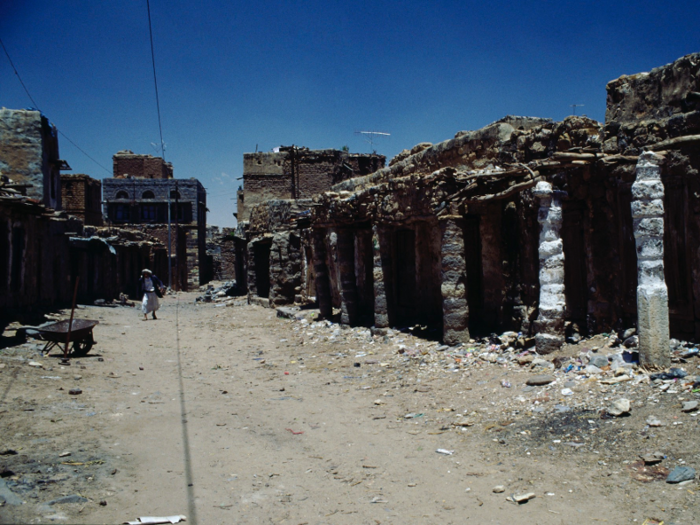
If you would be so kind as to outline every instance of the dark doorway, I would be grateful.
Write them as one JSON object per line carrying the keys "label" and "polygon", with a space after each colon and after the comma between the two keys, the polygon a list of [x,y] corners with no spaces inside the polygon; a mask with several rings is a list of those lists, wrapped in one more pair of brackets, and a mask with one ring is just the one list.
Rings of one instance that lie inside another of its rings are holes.
{"label": "dark doorway", "polygon": [[563,214],[562,237],[564,256],[565,288],[566,304],[568,319],[577,323],[582,328],[586,326],[587,310],[587,287],[586,254],[584,234],[584,207],[582,202],[567,202],[564,206]]}
{"label": "dark doorway", "polygon": [[24,253],[25,243],[24,229],[21,227],[13,227],[12,232],[12,255],[11,270],[10,285],[11,291],[17,293],[22,289],[22,273]]}
{"label": "dark doorway", "polygon": [[395,268],[396,284],[395,288],[396,298],[396,309],[400,323],[411,323],[415,316],[416,280],[415,231],[408,229],[397,230],[395,237],[395,251],[396,255],[395,262]]}
{"label": "dark doorway", "polygon": [[637,297],[636,293],[637,283],[637,262],[636,245],[633,233],[633,224],[631,208],[631,182],[620,186],[617,194],[618,214],[618,226],[620,234],[619,251],[621,255],[621,265],[622,265],[620,289],[622,302],[621,306],[623,326],[633,326],[637,318]]}
{"label": "dark doorway", "polygon": [[467,284],[467,299],[469,311],[469,332],[476,336],[488,335],[493,327],[487,325],[484,318],[484,293],[481,238],[480,231],[480,221],[478,216],[467,216],[464,220],[464,229],[463,227]]}
{"label": "dark doorway", "polygon": [[692,276],[689,262],[691,258],[687,236],[687,229],[690,222],[688,218],[688,203],[687,188],[683,180],[679,178],[665,180],[664,261],[664,267],[669,300],[669,315],[671,336],[687,339],[694,337],[694,314],[692,290]]}
{"label": "dark doorway", "polygon": [[270,286],[270,259],[271,243],[256,243],[254,249],[255,281],[258,297],[265,298],[269,298]]}

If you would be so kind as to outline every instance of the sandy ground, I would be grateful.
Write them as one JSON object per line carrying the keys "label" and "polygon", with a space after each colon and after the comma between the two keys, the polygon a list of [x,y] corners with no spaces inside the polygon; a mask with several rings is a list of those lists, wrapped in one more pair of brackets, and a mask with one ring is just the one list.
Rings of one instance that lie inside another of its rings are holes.
{"label": "sandy ground", "polygon": [[[278,318],[274,310],[248,305],[194,304],[196,293],[165,297],[157,321],[141,321],[137,309],[85,307],[76,316],[101,321],[95,329],[96,346],[87,356],[62,367],[56,351],[44,358],[36,341],[0,350],[0,523],[121,523],[142,516],[185,515],[188,523],[354,524],[545,523],[693,523],[700,512],[697,480],[680,486],[665,484],[665,474],[677,464],[700,466],[697,417],[678,411],[678,396],[661,395],[649,384],[619,386],[632,401],[632,416],[615,420],[604,419],[594,405],[616,395],[618,387],[578,382],[570,409],[555,409],[558,389],[525,387],[525,380],[537,371],[487,362],[467,366],[452,358],[421,359],[435,345],[406,334],[374,337],[366,331]],[[667,457],[655,472],[642,470],[638,454],[658,450]],[[668,420],[664,427],[650,429],[644,422],[651,413]],[[528,493],[535,495],[525,504],[512,503],[506,497]]]}

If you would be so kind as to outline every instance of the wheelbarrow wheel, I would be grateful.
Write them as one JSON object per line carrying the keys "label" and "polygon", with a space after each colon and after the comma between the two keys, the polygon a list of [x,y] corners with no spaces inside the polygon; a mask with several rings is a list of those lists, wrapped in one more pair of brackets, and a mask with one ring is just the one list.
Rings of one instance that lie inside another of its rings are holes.
{"label": "wheelbarrow wheel", "polygon": [[72,353],[74,357],[81,357],[87,355],[91,348],[93,344],[92,340],[87,339],[79,341],[75,341],[73,344]]}

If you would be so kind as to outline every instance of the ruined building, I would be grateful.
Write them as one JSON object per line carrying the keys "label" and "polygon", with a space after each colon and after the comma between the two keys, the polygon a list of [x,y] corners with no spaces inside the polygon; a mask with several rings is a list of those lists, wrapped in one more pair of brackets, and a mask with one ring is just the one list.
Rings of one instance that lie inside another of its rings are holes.
{"label": "ruined building", "polygon": [[[331,189],[332,185],[350,178],[369,174],[385,166],[385,157],[377,154],[356,154],[338,150],[314,150],[290,146],[271,153],[250,153],[244,155],[243,188],[238,192],[237,231],[234,239],[235,247],[235,275],[240,291],[250,289],[253,300],[261,299],[263,303],[281,304],[291,302],[300,297],[301,289],[294,279],[288,280],[283,275],[296,275],[302,271],[301,265],[303,260],[299,254],[301,243],[297,232],[288,232],[286,227],[278,228],[272,225],[279,214],[267,207],[271,203],[279,203],[283,209],[308,216],[310,199],[314,195]],[[277,270],[276,263],[292,265],[283,272]],[[272,215],[266,219],[259,218],[260,213]],[[261,220],[267,224],[261,230]],[[254,272],[249,274],[248,267]]]}
{"label": "ruined building", "polygon": [[454,138],[434,145],[425,144],[399,155],[385,168],[340,182],[309,200],[271,200],[250,209],[245,270],[250,298],[263,297],[271,304],[316,299],[324,317],[337,316],[343,324],[382,327],[419,325],[438,334],[445,343],[457,344],[479,335],[512,330],[533,338],[543,354],[559,347],[567,335],[597,333],[637,325],[641,344],[668,350],[668,336],[700,338],[700,186],[700,54],[693,54],[647,73],[622,77],[609,83],[605,125],[584,117],[570,117],[561,122],[535,118],[507,117],[480,130],[457,133]]}
{"label": "ruined building", "polygon": [[102,185],[101,181],[84,174],[61,174],[61,188],[62,208],[70,215],[79,218],[86,225],[101,226],[103,222],[101,198],[102,196]]}
{"label": "ruined building", "polygon": [[11,186],[30,198],[34,199],[55,210],[61,210],[61,190],[60,169],[70,169],[67,163],[59,158],[58,138],[56,128],[37,110],[14,110],[0,107],[0,175],[10,180]]}
{"label": "ruined building", "polygon": [[[168,217],[170,216],[170,240],[171,244],[173,287],[182,290],[194,289],[210,279],[210,260],[206,255],[206,191],[198,179],[174,179],[172,166],[161,158],[148,155],[137,155],[129,151],[120,151],[113,157],[114,177],[103,179],[103,197],[106,217],[110,225],[141,231],[156,238],[165,245],[168,246]],[[167,279],[167,273],[160,278]]]}
{"label": "ruined building", "polygon": [[243,187],[238,193],[237,212],[236,216],[239,222],[249,221],[251,210],[257,205],[273,199],[305,199],[330,189],[332,185],[352,177],[369,174],[384,166],[385,156],[373,154],[353,154],[335,149],[317,150],[292,146],[286,147],[282,146],[273,152],[244,153]]}

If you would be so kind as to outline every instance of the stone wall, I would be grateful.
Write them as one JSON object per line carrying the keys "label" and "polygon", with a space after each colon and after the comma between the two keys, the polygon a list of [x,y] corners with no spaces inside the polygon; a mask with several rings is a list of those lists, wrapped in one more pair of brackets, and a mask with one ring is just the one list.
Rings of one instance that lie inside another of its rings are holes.
{"label": "stone wall", "polygon": [[656,68],[649,72],[623,76],[607,84],[607,99],[604,152],[613,154],[638,155],[646,145],[656,145],[660,149],[667,145],[682,143],[681,137],[688,137],[700,133],[700,52],[680,58],[671,64]]}
{"label": "stone wall", "polygon": [[39,111],[27,110],[13,110],[0,107],[0,174],[10,178],[15,186],[29,197],[35,199],[53,209],[61,210],[60,168],[57,130]]}
{"label": "stone wall", "polygon": [[62,205],[63,209],[70,215],[80,218],[84,224],[89,225],[102,226],[102,184],[100,180],[95,179],[83,174],[61,174]]}

